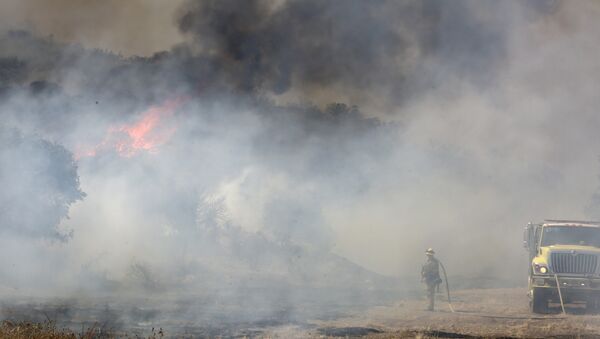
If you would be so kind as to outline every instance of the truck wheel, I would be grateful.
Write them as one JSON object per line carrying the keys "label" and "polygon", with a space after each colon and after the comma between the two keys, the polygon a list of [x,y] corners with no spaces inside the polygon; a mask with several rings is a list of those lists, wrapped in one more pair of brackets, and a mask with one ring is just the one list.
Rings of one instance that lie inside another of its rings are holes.
{"label": "truck wheel", "polygon": [[548,299],[546,295],[545,290],[538,288],[533,288],[532,295],[532,297],[530,301],[530,308],[533,313],[547,313],[548,311]]}

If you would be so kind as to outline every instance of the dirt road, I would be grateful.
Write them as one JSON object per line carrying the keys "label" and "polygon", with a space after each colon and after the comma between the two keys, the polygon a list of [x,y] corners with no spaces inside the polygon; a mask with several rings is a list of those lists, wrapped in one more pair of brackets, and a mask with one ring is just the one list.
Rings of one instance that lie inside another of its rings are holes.
{"label": "dirt road", "polygon": [[588,337],[600,337],[600,315],[584,315],[582,310],[575,307],[567,309],[568,315],[562,315],[557,307],[553,308],[554,313],[546,315],[534,315],[529,312],[525,288],[512,288],[510,289],[478,289],[457,291],[453,296],[454,313],[452,313],[445,302],[438,302],[436,312],[424,311],[425,301],[412,299],[401,300],[390,306],[372,308],[364,313],[331,321],[315,322],[315,327],[306,329],[294,328],[278,328],[271,333],[275,336],[287,337],[360,336],[367,338],[413,337],[460,338],[478,337],[509,338]]}

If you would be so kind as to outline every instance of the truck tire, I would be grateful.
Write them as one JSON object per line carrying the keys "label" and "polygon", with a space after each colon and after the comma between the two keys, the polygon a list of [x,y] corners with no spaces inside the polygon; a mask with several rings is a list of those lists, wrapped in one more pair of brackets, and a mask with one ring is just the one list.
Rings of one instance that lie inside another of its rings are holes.
{"label": "truck tire", "polygon": [[539,313],[543,314],[548,313],[548,300],[545,289],[539,288],[533,288],[532,293],[532,297],[530,301],[530,308],[533,313]]}

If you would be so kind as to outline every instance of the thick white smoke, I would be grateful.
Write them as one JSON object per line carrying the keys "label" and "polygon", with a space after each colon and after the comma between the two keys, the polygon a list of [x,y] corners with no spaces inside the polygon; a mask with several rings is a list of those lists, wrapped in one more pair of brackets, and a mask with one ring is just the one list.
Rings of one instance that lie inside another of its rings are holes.
{"label": "thick white smoke", "polygon": [[[598,185],[597,94],[598,28],[594,17],[600,9],[594,2],[561,3],[550,1],[531,4],[493,1],[425,2],[289,1],[279,2],[251,1],[244,12],[233,2],[190,1],[179,10],[179,26],[189,41],[153,57],[128,59],[14,31],[3,36],[0,60],[0,110],[4,126],[28,137],[61,145],[76,155],[83,200],[70,202],[69,216],[56,225],[58,231],[72,235],[64,244],[16,232],[2,239],[5,265],[12,268],[0,283],[10,290],[22,285],[36,291],[40,277],[50,276],[51,287],[70,294],[73,290],[103,292],[183,292],[218,289],[232,293],[251,286],[337,286],[380,286],[388,282],[382,275],[404,278],[402,288],[414,287],[425,247],[434,247],[453,276],[484,277],[510,283],[524,281],[525,264],[520,235],[523,224],[544,218],[587,218],[598,214],[593,197]],[[151,109],[171,100],[181,100],[181,104],[158,119],[155,145],[123,155],[118,144],[132,142],[126,126],[139,126]],[[27,152],[5,153],[2,164],[22,164],[29,169]],[[331,30],[298,28],[302,19]],[[248,12],[262,18],[249,25]],[[352,26],[362,19],[374,25]],[[22,253],[17,259],[8,255],[16,251]],[[325,106],[338,100],[349,103]],[[393,14],[404,13],[398,21]]]}

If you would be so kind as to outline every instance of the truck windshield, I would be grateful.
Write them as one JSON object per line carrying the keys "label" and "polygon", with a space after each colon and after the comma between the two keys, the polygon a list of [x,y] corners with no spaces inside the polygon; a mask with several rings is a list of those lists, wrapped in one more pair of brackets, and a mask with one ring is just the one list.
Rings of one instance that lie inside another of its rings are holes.
{"label": "truck windshield", "polygon": [[544,228],[541,242],[541,246],[562,245],[585,245],[589,246],[600,247],[600,227],[589,227],[567,226],[548,226]]}

